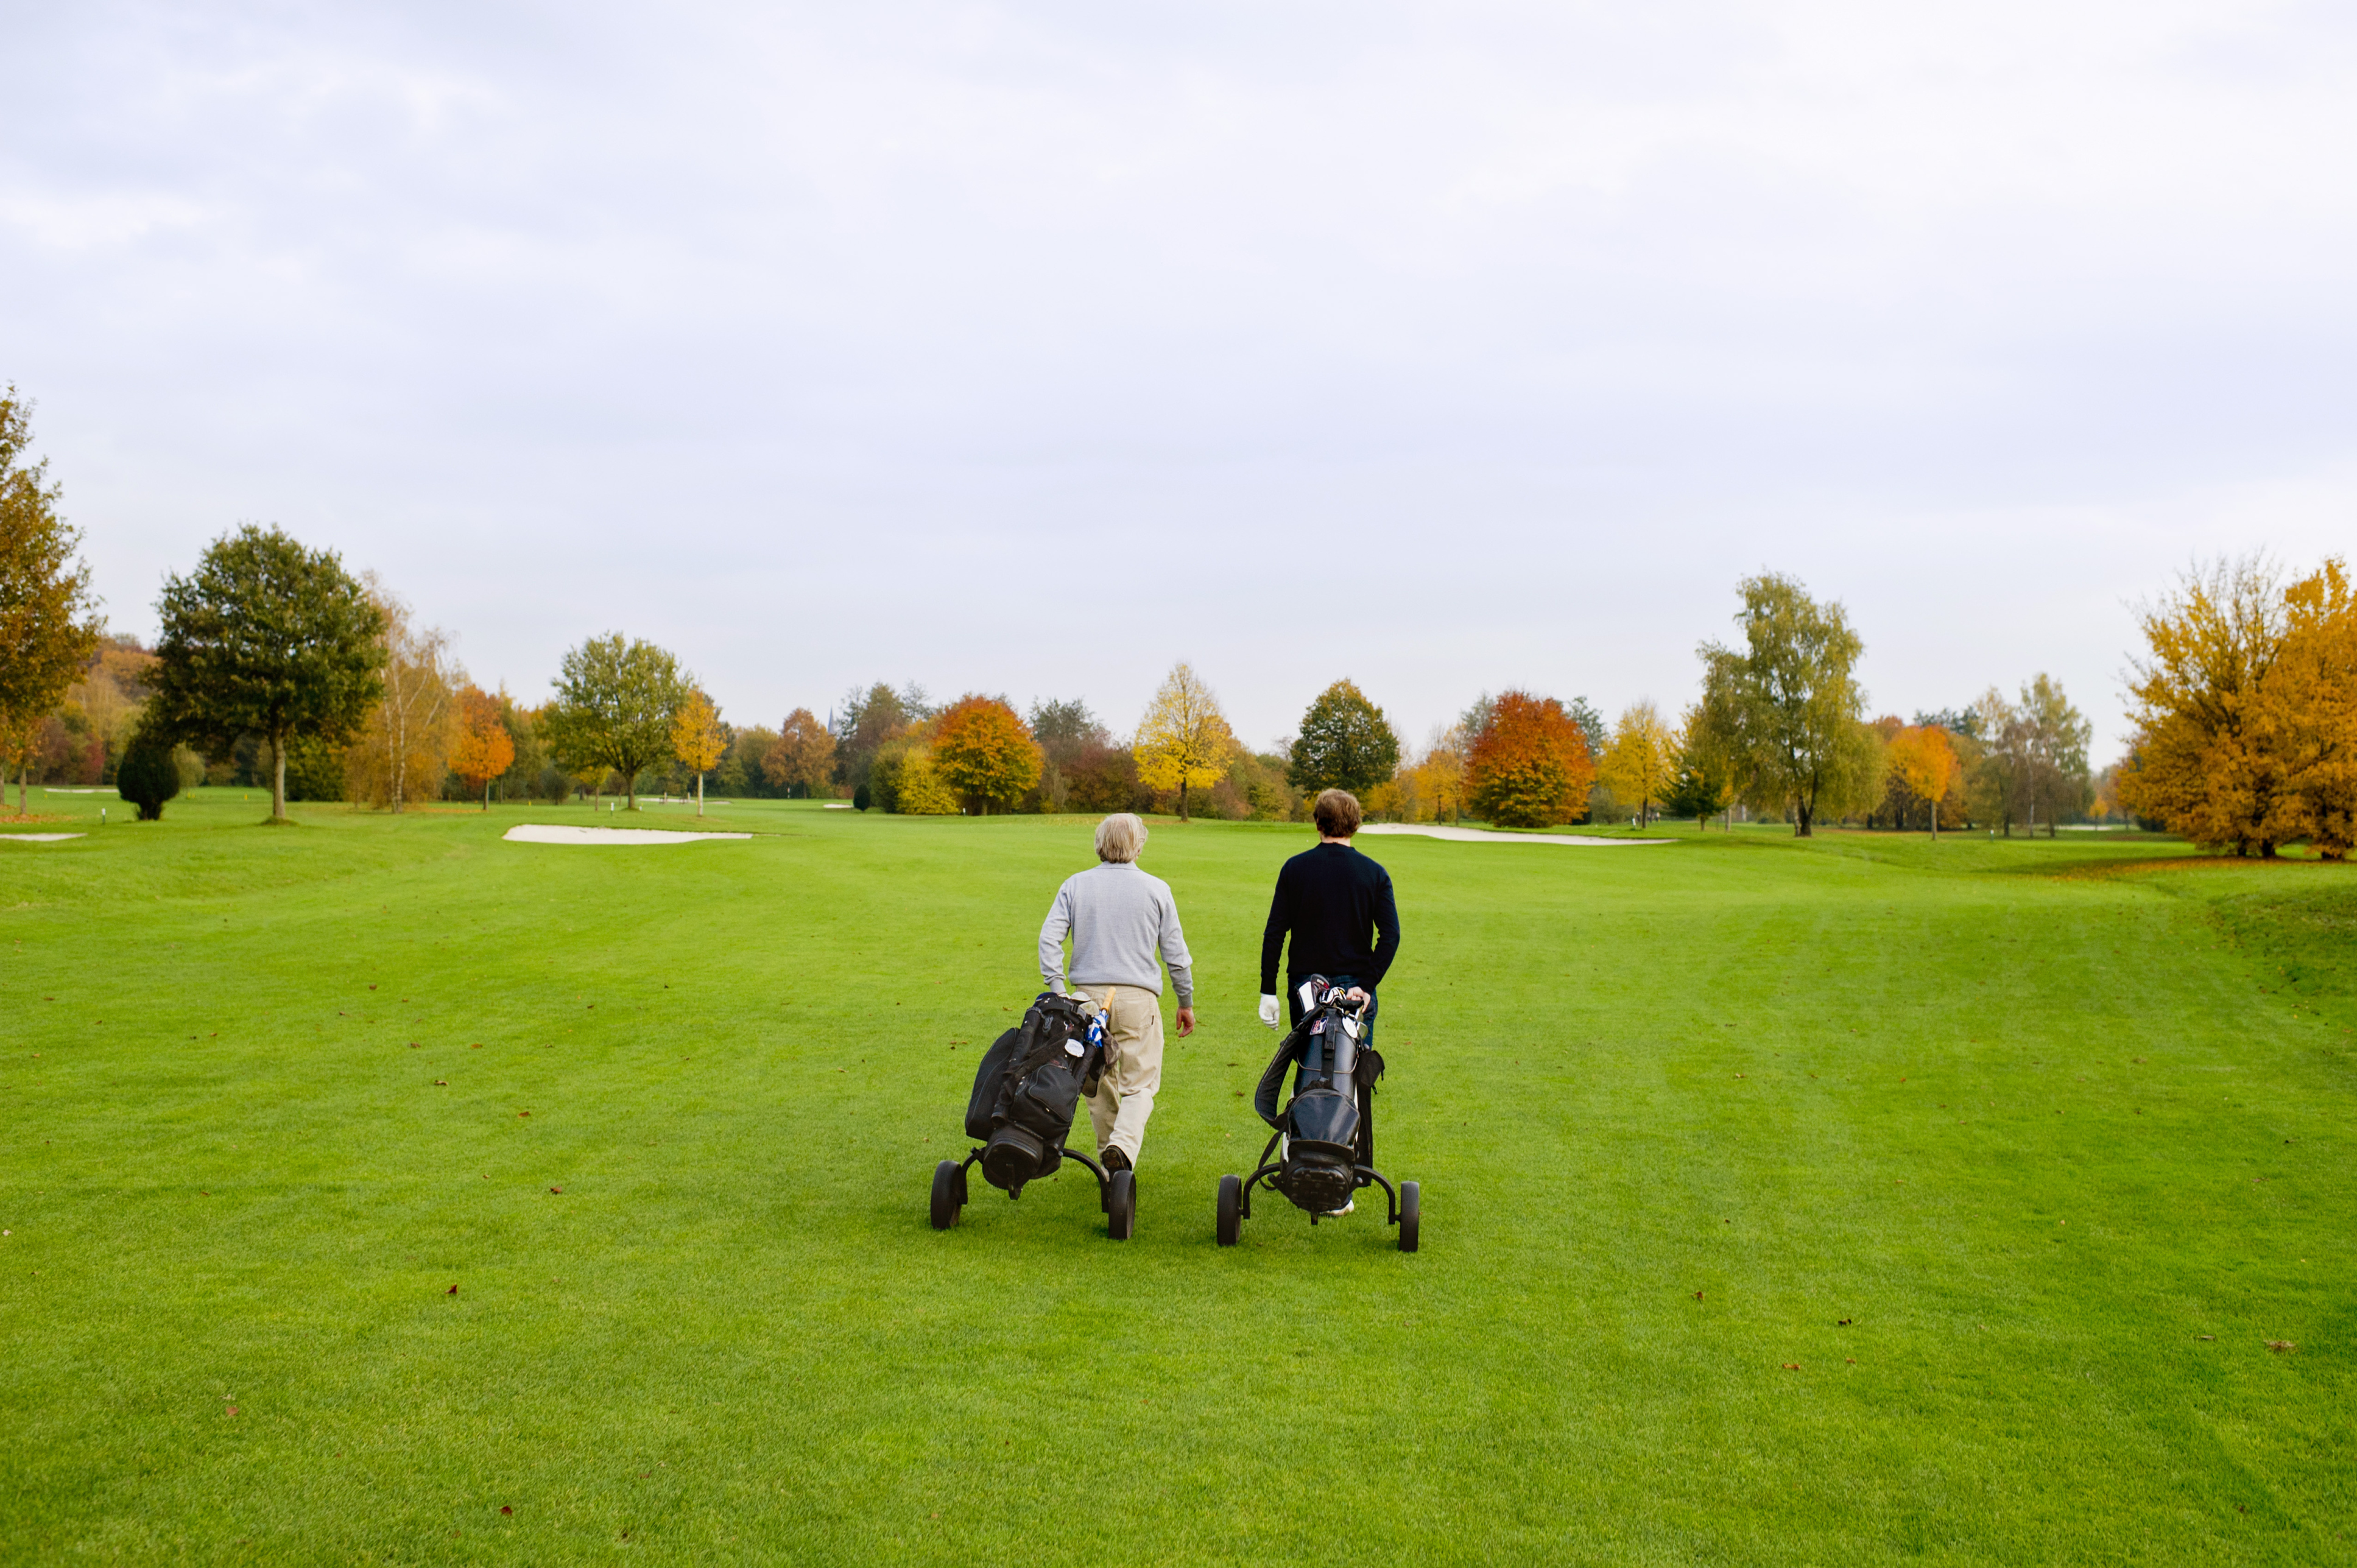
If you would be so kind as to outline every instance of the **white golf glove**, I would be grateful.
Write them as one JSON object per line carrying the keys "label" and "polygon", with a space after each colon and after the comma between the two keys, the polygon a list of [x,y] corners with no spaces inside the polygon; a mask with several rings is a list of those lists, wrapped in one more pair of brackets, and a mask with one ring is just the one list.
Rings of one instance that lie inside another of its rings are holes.
{"label": "white golf glove", "polygon": [[1274,994],[1263,994],[1259,999],[1258,1016],[1264,1025],[1273,1029],[1279,1027],[1279,999]]}

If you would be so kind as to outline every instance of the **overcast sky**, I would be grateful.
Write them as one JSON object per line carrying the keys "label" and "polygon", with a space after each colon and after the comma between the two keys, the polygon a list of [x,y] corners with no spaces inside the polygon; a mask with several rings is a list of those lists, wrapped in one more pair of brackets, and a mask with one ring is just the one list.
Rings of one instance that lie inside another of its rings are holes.
{"label": "overcast sky", "polygon": [[1194,661],[1249,741],[1267,745],[1329,680],[1354,677],[1414,740],[1485,688],[1687,703],[1700,639],[1729,636],[1738,578],[1775,569],[1846,605],[1864,638],[1871,712],[1943,706],[2050,671],[2096,724],[2098,763],[2115,754],[2132,607],[2195,557],[2262,547],[2299,566],[2357,538],[2357,9],[2241,1],[1971,5],[1344,4],[141,5],[0,0],[0,375],[38,403],[35,424],[118,628],[151,633],[158,584],[236,522],[269,521],[384,575],[483,681],[540,701],[566,646],[615,628],[673,649],[740,725],[876,680],[1086,701],[1125,731],[1174,659]]}

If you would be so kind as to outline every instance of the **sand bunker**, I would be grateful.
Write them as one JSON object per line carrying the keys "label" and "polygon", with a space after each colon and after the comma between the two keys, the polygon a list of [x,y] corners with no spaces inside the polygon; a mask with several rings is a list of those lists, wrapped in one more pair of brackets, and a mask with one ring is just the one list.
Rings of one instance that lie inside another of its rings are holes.
{"label": "sand bunker", "polygon": [[1671,843],[1677,841],[1667,839],[1608,838],[1580,835],[1501,832],[1447,825],[1385,823],[1363,825],[1360,832],[1371,834],[1414,834],[1463,842],[1493,842],[1588,847],[1629,847]]}
{"label": "sand bunker", "polygon": [[755,835],[743,832],[713,832],[526,824],[513,827],[501,836],[506,840],[519,843],[627,846],[688,843],[717,840],[749,840]]}
{"label": "sand bunker", "polygon": [[0,832],[0,840],[10,842],[57,843],[86,836],[83,832],[34,833],[11,833]]}

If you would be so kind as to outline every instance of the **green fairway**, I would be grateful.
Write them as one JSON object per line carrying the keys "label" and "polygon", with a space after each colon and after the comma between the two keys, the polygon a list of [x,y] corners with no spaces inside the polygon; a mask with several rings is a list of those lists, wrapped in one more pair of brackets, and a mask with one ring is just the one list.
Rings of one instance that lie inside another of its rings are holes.
{"label": "green fairway", "polygon": [[592,822],[583,804],[382,817],[299,806],[296,829],[255,827],[264,805],[210,789],[137,826],[119,801],[35,794],[71,843],[0,845],[1,1561],[1119,1563],[2357,1563],[2357,871],[2316,864],[2187,865],[2182,844],[1671,830],[1672,845],[1603,849],[1363,838],[1394,878],[1407,941],[1383,993],[1378,1164],[1424,1186],[1423,1251],[1399,1254],[1376,1202],[1321,1227],[1265,1193],[1233,1251],[1212,1245],[1213,1189],[1262,1146],[1247,1096],[1275,1041],[1254,1019],[1259,930],[1276,865],[1311,841],[1299,826],[1157,823],[1142,864],[1174,885],[1196,961],[1202,1028],[1176,1041],[1139,1170],[1138,1235],[1109,1242],[1090,1179],[1073,1168],[1012,1204],[980,1181],[956,1230],[928,1229],[928,1178],[956,1137],[977,1054],[1038,990],[1033,942],[1059,879],[1091,863],[1088,818],[904,819],[771,801],[711,811],[753,841],[623,850],[503,843],[515,822]]}

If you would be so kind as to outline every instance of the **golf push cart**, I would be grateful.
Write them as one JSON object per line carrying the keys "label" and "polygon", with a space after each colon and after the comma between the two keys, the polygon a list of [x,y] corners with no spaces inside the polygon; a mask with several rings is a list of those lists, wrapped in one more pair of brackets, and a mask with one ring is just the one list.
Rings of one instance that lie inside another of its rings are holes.
{"label": "golf push cart", "polygon": [[[1362,1045],[1371,998],[1363,990],[1336,986],[1322,976],[1311,976],[1298,990],[1306,1015],[1280,1046],[1255,1089],[1254,1110],[1275,1131],[1251,1176],[1222,1176],[1218,1187],[1216,1238],[1222,1247],[1237,1243],[1242,1220],[1250,1218],[1253,1188],[1264,1183],[1308,1213],[1313,1226],[1347,1209],[1357,1188],[1380,1185],[1386,1193],[1390,1223],[1399,1227],[1398,1248],[1415,1252],[1419,1244],[1420,1187],[1405,1180],[1396,1187],[1373,1167],[1373,1093],[1384,1063],[1371,1045]],[[1278,1109],[1286,1071],[1298,1063],[1292,1100]]]}
{"label": "golf push cart", "polygon": [[936,1230],[953,1227],[968,1197],[967,1170],[978,1164],[986,1181],[1017,1199],[1027,1184],[1052,1175],[1067,1158],[1087,1168],[1096,1177],[1110,1239],[1127,1240],[1134,1230],[1135,1208],[1135,1174],[1130,1169],[1109,1172],[1098,1162],[1064,1145],[1080,1096],[1093,1092],[1105,1068],[1107,1052],[1103,1015],[1076,1000],[1048,992],[1039,994],[1018,1026],[1003,1034],[985,1054],[977,1071],[965,1118],[965,1133],[978,1144],[963,1161],[942,1160],[934,1170],[930,1220]]}

